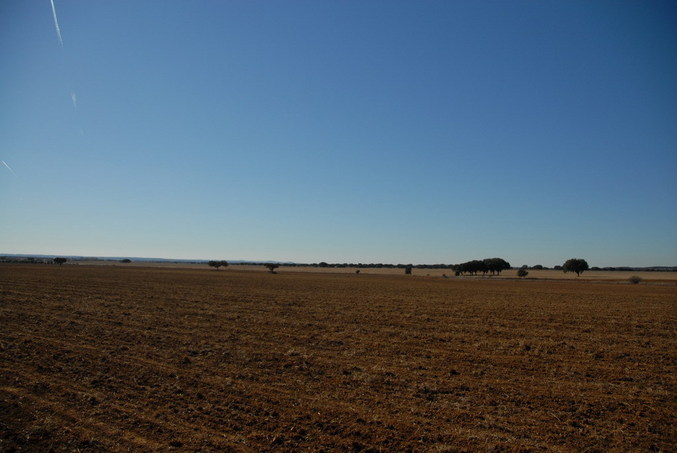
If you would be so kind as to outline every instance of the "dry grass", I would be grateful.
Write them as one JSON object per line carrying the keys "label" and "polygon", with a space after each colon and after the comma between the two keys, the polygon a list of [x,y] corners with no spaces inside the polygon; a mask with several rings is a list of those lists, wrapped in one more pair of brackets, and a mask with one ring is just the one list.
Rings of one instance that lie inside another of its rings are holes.
{"label": "dry grass", "polygon": [[[677,283],[677,272],[623,271],[587,271],[578,276],[574,273],[566,273],[556,270],[535,270],[529,269],[527,279],[586,281],[606,280],[611,281],[627,282],[630,277],[637,276],[647,283],[658,282]],[[140,261],[125,264],[111,261],[82,261],[78,263],[84,265],[144,268],[187,269],[203,270],[207,268],[207,264],[176,263],[164,262],[146,262]],[[494,276],[487,275],[455,277],[452,269],[418,269],[414,268],[411,275],[423,277],[440,277],[472,279],[517,279],[517,269],[508,270]],[[355,274],[358,268],[354,267],[337,268],[331,267],[324,268],[305,266],[281,266],[276,271],[282,273],[314,273],[337,274]],[[396,268],[359,268],[360,274],[381,275],[404,275],[404,269]],[[232,264],[227,268],[222,268],[218,271],[241,271],[268,272],[264,266],[247,264]]]}
{"label": "dry grass", "polygon": [[675,391],[677,290],[673,285],[622,285],[614,283],[422,278],[380,275],[245,272],[233,267],[225,271],[162,268],[2,265],[0,271],[0,451],[434,451],[674,451],[677,432]]}

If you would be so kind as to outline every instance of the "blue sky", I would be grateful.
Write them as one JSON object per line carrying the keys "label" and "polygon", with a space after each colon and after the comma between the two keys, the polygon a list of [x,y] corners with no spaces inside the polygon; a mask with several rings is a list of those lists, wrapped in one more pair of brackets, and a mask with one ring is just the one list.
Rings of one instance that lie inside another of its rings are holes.
{"label": "blue sky", "polygon": [[58,41],[50,0],[7,0],[0,5],[0,207],[0,253],[352,262],[451,263],[500,255],[514,265],[559,264],[571,257],[585,257],[591,265],[677,265],[677,8],[672,1],[230,1],[126,0],[114,1],[54,0],[63,46]]}

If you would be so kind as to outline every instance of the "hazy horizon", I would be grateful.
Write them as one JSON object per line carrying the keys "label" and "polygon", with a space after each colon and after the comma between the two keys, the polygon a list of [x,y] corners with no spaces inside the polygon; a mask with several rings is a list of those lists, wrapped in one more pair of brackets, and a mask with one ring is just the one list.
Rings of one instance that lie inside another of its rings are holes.
{"label": "hazy horizon", "polygon": [[[75,258],[85,260],[93,259],[102,260],[117,260],[126,259],[151,262],[155,261],[160,262],[205,262],[216,259],[220,260],[224,260],[232,264],[240,264],[263,263],[271,262],[283,264],[307,265],[318,264],[324,262],[330,265],[338,265],[349,264],[356,265],[360,264],[365,266],[382,264],[390,266],[403,265],[449,265],[460,264],[465,261],[469,260],[450,262],[414,262],[410,261],[396,262],[371,261],[369,262],[347,261],[337,262],[322,260],[307,262],[288,260],[278,260],[260,259],[256,260],[239,258],[229,258],[225,257],[215,258],[177,258],[173,257],[149,256],[144,257],[131,255],[112,256],[67,254],[48,254],[36,253],[32,254],[0,252],[0,257],[27,257],[43,258],[58,257]],[[677,268],[677,265],[656,265],[648,266],[622,265],[610,265],[590,264],[589,262],[590,267],[609,268]],[[541,265],[548,268],[552,268],[556,266],[561,266],[566,259],[560,263],[550,264],[540,263],[510,263],[512,268],[518,268],[524,265],[532,266]],[[472,259],[485,259],[491,257],[476,257]]]}
{"label": "hazy horizon", "polygon": [[0,227],[0,249],[7,253],[94,256],[166,256],[170,259],[222,259],[238,256],[254,261],[448,264],[499,256],[514,265],[557,265],[572,257],[585,258],[592,267],[677,265],[677,7],[673,2],[597,1],[360,2],[162,1],[77,2],[72,0],[8,1],[0,5]]}

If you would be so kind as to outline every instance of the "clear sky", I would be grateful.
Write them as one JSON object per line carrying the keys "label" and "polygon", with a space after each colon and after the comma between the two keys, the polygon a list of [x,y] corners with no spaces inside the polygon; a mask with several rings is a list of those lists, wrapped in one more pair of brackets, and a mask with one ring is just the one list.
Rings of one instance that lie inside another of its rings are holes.
{"label": "clear sky", "polygon": [[0,10],[0,253],[385,263],[452,263],[497,256],[515,265],[555,265],[573,257],[586,258],[591,266],[677,265],[677,4],[673,1],[432,1],[84,0],[54,0],[58,32],[50,0],[4,0]]}

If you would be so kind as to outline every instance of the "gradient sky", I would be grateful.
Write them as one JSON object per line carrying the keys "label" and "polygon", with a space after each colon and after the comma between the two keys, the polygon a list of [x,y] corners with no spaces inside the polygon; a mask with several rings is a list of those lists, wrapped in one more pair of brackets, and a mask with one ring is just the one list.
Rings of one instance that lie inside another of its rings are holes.
{"label": "gradient sky", "polygon": [[0,231],[0,253],[385,263],[453,263],[499,255],[514,265],[557,265],[572,257],[586,258],[591,266],[677,265],[677,7],[674,1],[316,1],[54,0],[63,43],[59,42],[49,0],[7,0],[0,3]]}

